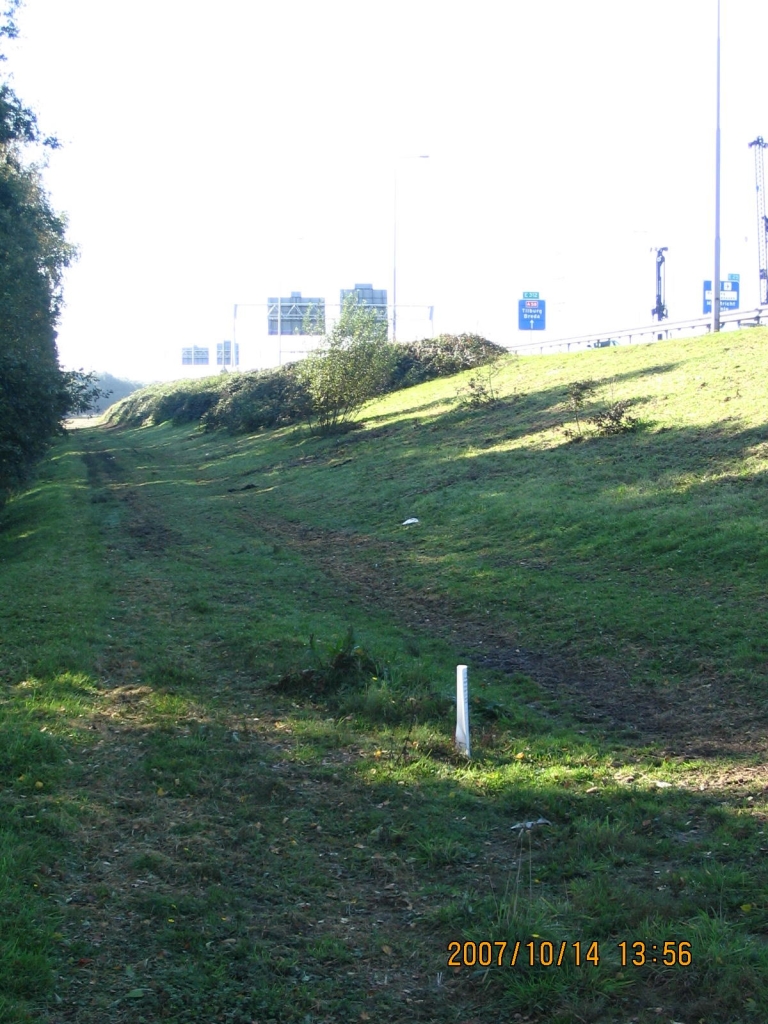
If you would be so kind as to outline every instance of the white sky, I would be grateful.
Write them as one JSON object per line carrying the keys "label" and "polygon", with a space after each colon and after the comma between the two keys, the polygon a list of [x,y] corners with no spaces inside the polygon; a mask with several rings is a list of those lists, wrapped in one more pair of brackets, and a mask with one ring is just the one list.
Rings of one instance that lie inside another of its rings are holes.
{"label": "white sky", "polygon": [[[59,343],[62,362],[143,380],[180,376],[180,346],[231,339],[233,306],[295,291],[337,299],[339,288],[366,281],[392,292],[394,179],[398,175],[398,305],[434,305],[436,331],[479,331],[499,343],[518,344],[517,303],[524,290],[538,290],[548,305],[548,338],[648,323],[655,299],[653,246],[668,245],[667,300],[671,320],[701,314],[702,280],[713,276],[716,0],[387,0],[217,0],[27,0],[18,17],[22,37],[8,49],[14,88],[65,147],[51,156],[46,180],[56,208],[66,212],[82,257],[69,273]],[[766,0],[722,0],[722,275],[741,273],[742,309],[758,304],[753,138],[768,135],[764,46],[768,33]]]}

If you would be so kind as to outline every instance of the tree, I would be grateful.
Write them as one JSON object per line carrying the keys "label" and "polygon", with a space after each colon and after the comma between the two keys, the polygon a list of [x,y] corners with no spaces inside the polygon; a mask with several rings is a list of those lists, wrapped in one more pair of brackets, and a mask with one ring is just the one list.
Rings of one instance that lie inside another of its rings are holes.
{"label": "tree", "polygon": [[[53,210],[43,186],[39,166],[24,161],[25,147],[38,143],[47,148],[57,148],[56,139],[42,137],[35,114],[24,106],[7,83],[0,84],[0,498],[24,481],[55,435],[61,432],[64,418],[78,402],[77,371],[67,375],[59,368],[55,329],[62,308],[62,273],[75,256],[75,249],[65,238],[66,220]],[[12,0],[4,12],[5,22],[0,25],[0,39],[17,35],[13,17],[20,0]]]}
{"label": "tree", "polygon": [[113,404],[143,387],[142,383],[125,378],[117,377],[107,371],[89,375],[89,377],[101,393],[98,397],[92,395],[86,412],[98,414],[102,413]]}
{"label": "tree", "polygon": [[66,412],[68,416],[84,416],[92,412],[100,410],[100,401],[110,396],[113,392],[101,386],[103,382],[101,376],[94,371],[87,372],[82,369],[62,372],[62,376],[67,399],[67,408]]}
{"label": "tree", "polygon": [[365,403],[386,389],[396,357],[396,348],[387,341],[387,324],[373,307],[358,302],[352,294],[344,302],[339,320],[325,338],[325,344],[297,365],[295,374],[311,398],[307,417],[311,430],[323,434],[331,433],[345,428]]}

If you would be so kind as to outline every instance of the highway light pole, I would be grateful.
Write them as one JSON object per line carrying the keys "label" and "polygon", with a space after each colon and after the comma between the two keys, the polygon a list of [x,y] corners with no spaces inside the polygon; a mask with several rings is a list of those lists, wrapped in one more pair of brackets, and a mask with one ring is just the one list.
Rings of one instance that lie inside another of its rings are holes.
{"label": "highway light pole", "polygon": [[720,271],[721,242],[720,237],[720,174],[721,152],[720,99],[721,64],[720,59],[720,0],[717,0],[717,46],[716,77],[716,146],[715,169],[715,238],[714,271],[712,287],[713,332],[719,332],[721,326]]}
{"label": "highway light pole", "polygon": [[[394,343],[397,339],[397,230],[398,210],[397,206],[398,200],[398,160],[396,157],[394,168],[394,190],[393,213],[393,272],[392,303],[392,340]],[[429,160],[429,155],[418,155],[409,159]],[[408,159],[408,157],[403,157],[399,159]]]}

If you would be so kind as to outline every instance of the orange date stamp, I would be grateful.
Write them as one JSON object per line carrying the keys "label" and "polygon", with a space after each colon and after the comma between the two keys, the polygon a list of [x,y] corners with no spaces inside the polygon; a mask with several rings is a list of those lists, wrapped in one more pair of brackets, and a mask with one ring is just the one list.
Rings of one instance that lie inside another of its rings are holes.
{"label": "orange date stamp", "polygon": [[[554,942],[536,938],[527,942],[498,940],[449,942],[447,966],[457,969],[465,967],[562,967],[568,965],[579,967],[598,967],[603,956],[603,949],[599,941],[566,941]],[[659,943],[640,941],[629,942],[625,940],[609,945],[618,951],[621,967],[640,967],[657,964],[686,967],[692,964],[691,942],[669,940]]]}

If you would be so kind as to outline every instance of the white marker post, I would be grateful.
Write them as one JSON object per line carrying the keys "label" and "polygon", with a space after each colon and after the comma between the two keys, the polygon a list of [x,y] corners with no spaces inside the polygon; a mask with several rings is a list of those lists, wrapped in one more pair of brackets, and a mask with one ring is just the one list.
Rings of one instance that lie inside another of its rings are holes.
{"label": "white marker post", "polygon": [[468,697],[468,670],[466,665],[458,665],[457,670],[457,689],[456,693],[457,719],[455,738],[456,748],[469,759],[470,755],[469,710]]}

